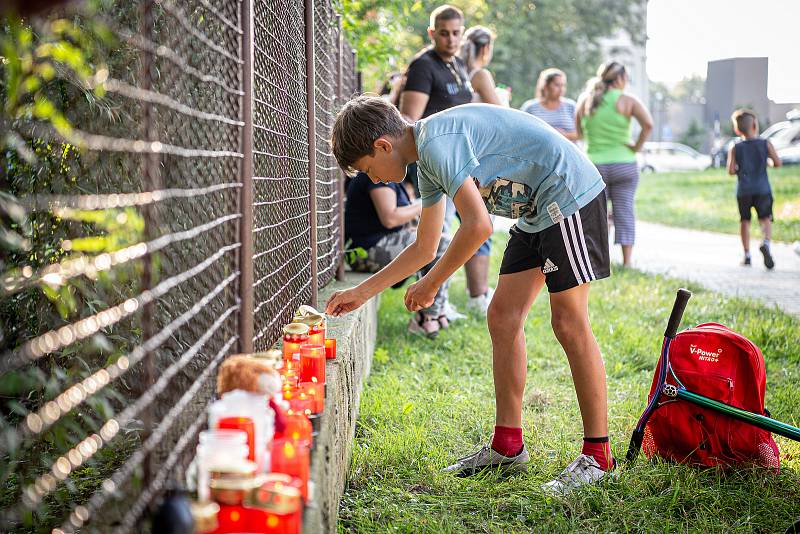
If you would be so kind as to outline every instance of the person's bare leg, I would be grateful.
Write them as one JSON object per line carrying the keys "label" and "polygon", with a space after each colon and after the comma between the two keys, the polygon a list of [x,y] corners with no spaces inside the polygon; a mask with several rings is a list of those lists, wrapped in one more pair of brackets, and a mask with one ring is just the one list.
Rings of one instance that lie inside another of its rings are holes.
{"label": "person's bare leg", "polygon": [[568,359],[581,413],[585,437],[608,437],[608,425],[606,377],[603,359],[598,345],[592,331],[588,314],[588,300],[590,284],[586,283],[564,291],[550,294],[551,318],[553,330]]}
{"label": "person's bare leg", "polygon": [[490,257],[486,255],[479,256],[475,255],[466,262],[465,267],[467,287],[469,292],[470,297],[476,297],[488,293],[488,281],[489,261]]}
{"label": "person's bare leg", "polygon": [[762,239],[764,240],[771,241],[772,229],[772,223],[771,218],[767,217],[768,218],[759,219],[759,223],[761,228],[762,234]]}
{"label": "person's bare leg", "polygon": [[744,220],[740,222],[740,235],[743,248],[745,255],[749,254],[750,250],[750,220]]}
{"label": "person's bare leg", "polygon": [[623,267],[630,267],[631,263],[632,251],[633,245],[621,245],[622,252],[623,258]]}
{"label": "person's bare leg", "polygon": [[487,313],[489,331],[492,339],[493,355],[493,372],[496,400],[496,425],[500,426],[518,428],[522,427],[522,402],[527,372],[527,364],[524,329],[524,324],[529,310],[545,282],[545,278],[539,267],[517,273],[500,275],[497,287]]}

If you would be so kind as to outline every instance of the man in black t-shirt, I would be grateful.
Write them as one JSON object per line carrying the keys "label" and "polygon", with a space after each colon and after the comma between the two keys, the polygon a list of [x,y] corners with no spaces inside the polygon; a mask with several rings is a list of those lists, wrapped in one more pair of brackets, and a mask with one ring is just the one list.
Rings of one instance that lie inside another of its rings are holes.
{"label": "man in black t-shirt", "polygon": [[411,123],[440,111],[472,101],[472,90],[464,64],[457,56],[460,46],[464,29],[464,20],[462,12],[455,7],[443,5],[432,12],[430,26],[427,30],[433,45],[418,54],[408,67],[405,86],[400,101],[400,112]]}
{"label": "man in black t-shirt", "polygon": [[[464,26],[463,12],[453,6],[443,5],[432,11],[428,31],[433,45],[420,52],[408,67],[405,86],[401,96],[399,109],[404,118],[412,123],[440,111],[471,102],[474,95],[464,63],[457,55],[462,41]],[[468,307],[485,315],[492,293],[488,280],[490,240],[489,239],[465,265],[469,295]],[[417,193],[416,165],[409,165],[406,179],[412,182]]]}

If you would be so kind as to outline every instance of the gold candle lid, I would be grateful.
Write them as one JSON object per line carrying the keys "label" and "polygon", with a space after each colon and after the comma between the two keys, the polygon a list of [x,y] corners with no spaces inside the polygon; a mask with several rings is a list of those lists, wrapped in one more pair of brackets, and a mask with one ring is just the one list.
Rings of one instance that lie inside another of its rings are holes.
{"label": "gold candle lid", "polygon": [[203,534],[214,531],[218,528],[218,521],[217,516],[220,509],[219,504],[209,501],[203,502],[191,501],[190,506],[191,514],[193,518],[195,533],[199,534]]}
{"label": "gold candle lid", "polygon": [[258,475],[254,476],[250,476],[233,478],[212,478],[209,483],[209,487],[213,490],[236,490],[249,491],[260,486],[264,483],[263,475]]}
{"label": "gold candle lid", "polygon": [[301,335],[307,335],[309,330],[309,325],[297,322],[293,322],[288,324],[283,327],[284,334],[296,336]]}
{"label": "gold candle lid", "polygon": [[302,498],[300,490],[291,484],[292,476],[280,473],[269,473],[262,478],[262,483],[247,495],[243,504],[249,507],[263,509],[281,516],[297,512],[302,506]]}
{"label": "gold candle lid", "polygon": [[295,317],[301,317],[311,315],[319,316],[323,316],[324,314],[313,307],[309,305],[301,305],[295,313]]}
{"label": "gold candle lid", "polygon": [[292,320],[296,324],[303,324],[307,325],[311,327],[319,326],[324,324],[325,320],[324,316],[320,315],[308,315],[304,316],[296,317]]}

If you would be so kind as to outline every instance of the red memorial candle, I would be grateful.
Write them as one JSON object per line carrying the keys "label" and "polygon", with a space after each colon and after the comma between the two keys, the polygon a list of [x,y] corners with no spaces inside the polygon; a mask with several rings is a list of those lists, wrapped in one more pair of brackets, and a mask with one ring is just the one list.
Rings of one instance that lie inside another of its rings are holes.
{"label": "red memorial candle", "polygon": [[326,359],[336,359],[336,338],[325,338],[324,342],[325,346]]}
{"label": "red memorial candle", "polygon": [[309,339],[307,343],[315,345],[320,345],[324,346],[325,335],[325,331],[324,322],[323,323],[311,326],[310,325],[308,336],[309,334]]}
{"label": "red memorial candle", "polygon": [[301,495],[306,502],[308,498],[308,486],[310,455],[309,447],[301,443],[285,438],[273,440],[271,448],[271,466],[270,471],[273,473],[282,473],[296,477],[301,480]]}
{"label": "red memorial candle", "polygon": [[324,412],[325,398],[325,385],[314,382],[299,382],[299,391],[306,394],[308,398],[312,399],[313,405],[311,409],[312,413],[317,414]]}
{"label": "red memorial candle", "polygon": [[275,439],[285,438],[297,442],[304,443],[310,447],[312,443],[312,426],[308,418],[305,413],[295,412],[290,409],[285,418],[285,427],[282,433],[275,433]]}
{"label": "red memorial candle", "polygon": [[271,473],[266,475],[263,483],[251,493],[247,505],[262,514],[259,518],[260,523],[251,525],[256,532],[264,532],[270,534],[300,534],[302,529],[302,497],[300,489],[301,483],[299,479],[280,473]]}
{"label": "red memorial candle", "polygon": [[232,429],[244,431],[247,435],[247,444],[249,449],[248,458],[251,461],[255,461],[255,426],[253,420],[248,417],[223,417],[217,423],[217,427],[221,429]]}
{"label": "red memorial candle", "polygon": [[283,331],[283,357],[285,361],[291,361],[294,357],[294,355],[300,353],[301,346],[309,343],[309,327],[301,323],[291,323],[284,326]]}
{"label": "red memorial candle", "polygon": [[326,362],[325,353],[325,349],[323,345],[314,345],[308,344],[302,346],[300,350],[301,358],[300,382],[316,382],[321,384],[325,382],[325,368]]}

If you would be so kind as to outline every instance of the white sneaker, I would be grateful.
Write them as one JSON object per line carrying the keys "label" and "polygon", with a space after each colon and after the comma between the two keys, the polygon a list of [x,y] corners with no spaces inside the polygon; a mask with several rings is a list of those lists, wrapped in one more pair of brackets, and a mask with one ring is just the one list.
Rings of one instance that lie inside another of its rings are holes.
{"label": "white sneaker", "polygon": [[490,303],[494,293],[494,288],[489,287],[486,294],[475,297],[469,297],[466,307],[469,311],[477,313],[481,315],[486,315]]}
{"label": "white sneaker", "polygon": [[[604,471],[593,457],[583,454],[571,463],[553,480],[541,486],[543,491],[555,495],[563,495],[584,485],[597,482],[608,476],[613,476],[614,470],[610,471]],[[614,459],[614,467],[616,467],[616,462]]]}
{"label": "white sneaker", "polygon": [[444,307],[444,314],[448,321],[452,322],[463,319],[467,318],[467,316],[461,313],[448,301]]}

